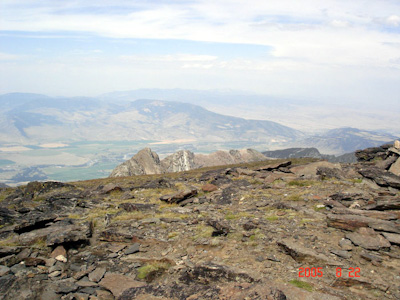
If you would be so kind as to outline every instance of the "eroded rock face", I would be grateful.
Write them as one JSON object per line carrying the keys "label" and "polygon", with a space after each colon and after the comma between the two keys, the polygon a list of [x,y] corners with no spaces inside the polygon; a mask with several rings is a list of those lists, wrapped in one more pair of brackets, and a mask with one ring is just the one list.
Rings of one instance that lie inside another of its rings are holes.
{"label": "eroded rock face", "polygon": [[127,161],[118,166],[114,169],[110,175],[110,177],[120,177],[137,175],[148,174],[163,174],[163,169],[158,155],[149,148],[145,148],[137,153],[137,154]]}
{"label": "eroded rock face", "polygon": [[112,177],[118,177],[148,174],[159,174],[186,171],[203,167],[216,166],[249,162],[260,161],[268,159],[264,155],[257,151],[252,149],[235,150],[225,151],[218,151],[207,155],[201,154],[195,154],[187,150],[181,150],[173,154],[166,157],[160,161],[158,155],[149,148],[145,148],[139,152],[129,160],[116,167],[109,176]]}
{"label": "eroded rock face", "polygon": [[164,171],[168,173],[175,172],[187,171],[198,167],[195,163],[194,158],[195,160],[195,155],[191,151],[185,150],[181,150],[169,156],[168,156],[162,160],[162,166]]}

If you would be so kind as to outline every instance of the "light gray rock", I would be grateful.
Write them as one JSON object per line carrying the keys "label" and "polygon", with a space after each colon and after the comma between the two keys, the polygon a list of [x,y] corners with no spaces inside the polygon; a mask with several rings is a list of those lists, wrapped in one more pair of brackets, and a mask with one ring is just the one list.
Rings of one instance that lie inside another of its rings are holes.
{"label": "light gray rock", "polygon": [[95,282],[99,282],[103,277],[106,272],[106,268],[101,267],[97,267],[94,271],[90,273],[88,277],[90,281]]}

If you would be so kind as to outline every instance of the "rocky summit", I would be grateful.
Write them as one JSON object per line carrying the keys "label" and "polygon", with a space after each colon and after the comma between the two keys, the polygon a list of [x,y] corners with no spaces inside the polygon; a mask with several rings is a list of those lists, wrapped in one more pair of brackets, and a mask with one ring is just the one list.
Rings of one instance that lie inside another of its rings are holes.
{"label": "rocky summit", "polygon": [[[400,144],[389,145],[357,151],[358,162],[351,164],[336,164],[312,158],[281,160],[266,160],[239,164],[229,157],[239,157],[236,152],[213,157],[226,157],[226,161],[236,163],[229,166],[216,166],[173,173],[131,176],[65,183],[57,182],[33,182],[16,188],[4,187],[0,189],[0,299],[92,299],[183,299],[260,299],[277,300],[400,299],[400,179],[398,171]],[[190,152],[182,152],[162,162],[151,149],[146,149],[125,167],[135,168],[142,174],[191,169],[195,160]]]}
{"label": "rocky summit", "polygon": [[110,175],[110,177],[120,177],[147,174],[159,174],[185,171],[205,167],[234,164],[240,163],[260,161],[267,159],[263,154],[253,149],[248,149],[224,151],[219,151],[209,154],[194,154],[193,152],[186,150],[181,150],[166,157],[162,160],[160,160],[159,156],[149,148],[145,148],[140,151],[130,159],[121,164],[114,169]]}

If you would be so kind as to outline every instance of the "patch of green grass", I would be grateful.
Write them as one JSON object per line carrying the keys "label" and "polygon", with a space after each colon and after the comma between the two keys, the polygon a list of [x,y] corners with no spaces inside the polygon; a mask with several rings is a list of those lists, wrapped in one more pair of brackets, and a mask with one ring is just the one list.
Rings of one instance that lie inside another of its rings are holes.
{"label": "patch of green grass", "polygon": [[8,237],[7,238],[0,241],[0,247],[7,247],[18,246],[18,243],[16,241],[15,236],[12,235]]}
{"label": "patch of green grass", "polygon": [[76,214],[69,214],[68,217],[70,219],[81,219],[82,217],[82,215]]}
{"label": "patch of green grass", "polygon": [[351,182],[356,183],[362,183],[363,179],[359,178],[354,178],[356,179],[350,179]]}
{"label": "patch of green grass", "polygon": [[170,232],[168,235],[168,239],[172,239],[179,235],[179,233],[177,232]]}
{"label": "patch of green grass", "polygon": [[315,220],[311,219],[303,218],[302,220],[301,218],[300,224],[304,224],[313,222]]}
{"label": "patch of green grass", "polygon": [[156,261],[154,262],[148,263],[137,270],[138,271],[137,278],[143,280],[150,281],[156,277],[157,275],[161,274],[171,266],[169,263]]}
{"label": "patch of green grass", "polygon": [[275,221],[276,221],[280,218],[279,217],[275,215],[270,215],[272,216],[266,216],[265,219],[272,222]]}
{"label": "patch of green grass", "polygon": [[287,185],[292,186],[297,186],[301,187],[310,186],[316,184],[316,182],[315,181],[307,180],[293,180],[287,183],[289,184]]}
{"label": "patch of green grass", "polygon": [[317,211],[327,210],[326,209],[326,207],[324,206],[322,207],[314,206],[314,210]]}
{"label": "patch of green grass", "polygon": [[254,218],[254,215],[246,212],[242,212],[234,213],[230,212],[226,214],[225,217],[226,220],[234,220],[242,218]]}
{"label": "patch of green grass", "polygon": [[290,201],[299,201],[303,200],[302,196],[299,194],[293,194],[289,196],[286,199]]}
{"label": "patch of green grass", "polygon": [[295,279],[294,280],[290,280],[289,283],[297,287],[308,291],[311,292],[313,291],[313,286],[310,284],[306,282]]}
{"label": "patch of green grass", "polygon": [[210,238],[215,229],[213,227],[204,225],[198,225],[196,228],[196,233],[194,237],[194,240],[201,238]]}
{"label": "patch of green grass", "polygon": [[41,238],[41,239],[36,240],[34,244],[32,245],[33,247],[42,249],[47,248],[46,241],[46,239],[45,238]]}

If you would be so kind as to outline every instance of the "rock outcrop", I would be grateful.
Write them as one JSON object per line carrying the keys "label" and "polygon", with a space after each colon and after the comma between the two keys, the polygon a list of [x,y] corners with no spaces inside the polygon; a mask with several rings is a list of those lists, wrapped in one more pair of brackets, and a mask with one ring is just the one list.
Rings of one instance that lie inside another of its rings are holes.
{"label": "rock outcrop", "polygon": [[109,176],[112,177],[119,177],[148,174],[161,174],[166,173],[186,171],[203,167],[217,166],[242,163],[260,161],[268,159],[264,155],[257,151],[252,149],[248,149],[224,151],[219,151],[209,154],[194,154],[193,152],[186,150],[181,150],[173,154],[166,157],[160,161],[158,155],[149,148],[145,148],[139,152],[129,160],[116,167]]}
{"label": "rock outcrop", "polygon": [[149,174],[159,174],[164,173],[160,160],[158,155],[149,148],[145,148],[140,151],[130,159],[117,167],[111,173],[110,177],[118,177],[138,175]]}

